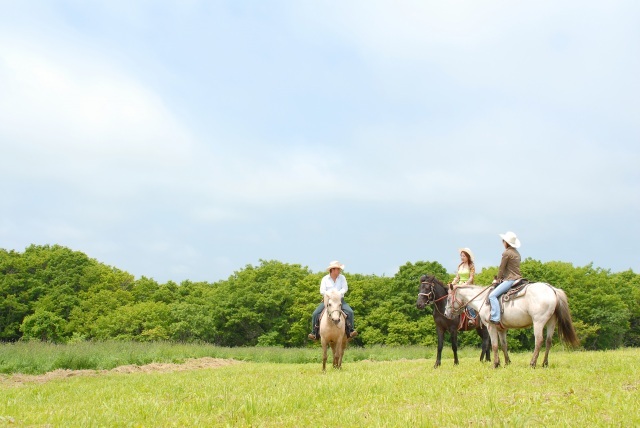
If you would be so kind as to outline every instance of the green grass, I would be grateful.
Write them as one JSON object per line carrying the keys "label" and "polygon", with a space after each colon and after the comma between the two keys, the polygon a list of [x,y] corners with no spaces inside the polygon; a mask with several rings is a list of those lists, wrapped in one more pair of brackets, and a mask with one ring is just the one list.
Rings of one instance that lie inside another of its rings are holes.
{"label": "green grass", "polygon": [[[40,374],[59,369],[77,370],[82,369],[107,370],[118,366],[134,364],[141,365],[152,363],[180,363],[189,358],[211,357],[216,358],[230,358],[242,361],[293,364],[316,363],[321,361],[321,352],[318,344],[305,348],[247,347],[227,348],[204,344],[181,344],[169,342],[150,342],[146,343],[113,341],[105,342],[80,342],[72,344],[58,345],[33,341],[0,344],[0,373]],[[349,347],[345,357],[345,363],[365,360],[388,361],[402,359],[435,358],[435,349],[420,346],[396,347],[375,346],[366,348],[358,347]],[[479,350],[470,348],[460,350],[460,355],[477,354],[479,359]]]}
{"label": "green grass", "polygon": [[[343,369],[321,372],[319,349],[286,350],[267,348],[243,348],[218,350],[230,356],[237,351],[247,362],[211,369],[150,373],[107,373],[95,376],[78,376],[50,381],[15,384],[0,381],[0,426],[61,426],[70,427],[101,426],[119,427],[218,426],[294,427],[317,426],[383,427],[488,426],[528,427],[549,426],[640,426],[640,348],[600,352],[569,352],[554,348],[550,355],[550,368],[529,369],[530,352],[511,354],[512,365],[494,370],[489,363],[479,363],[476,349],[462,350],[460,366],[453,366],[450,348],[443,356],[443,366],[433,370],[433,351],[399,347],[398,348],[348,349]],[[282,360],[302,357],[316,360],[312,362],[268,362],[269,357]],[[174,358],[178,351],[170,346],[165,352],[167,358]],[[134,344],[127,344],[134,351],[148,349]]]}

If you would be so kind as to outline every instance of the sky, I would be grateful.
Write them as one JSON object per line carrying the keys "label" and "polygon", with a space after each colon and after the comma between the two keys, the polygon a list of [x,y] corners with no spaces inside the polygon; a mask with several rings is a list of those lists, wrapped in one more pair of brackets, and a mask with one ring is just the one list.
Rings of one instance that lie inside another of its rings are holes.
{"label": "sky", "polygon": [[392,276],[407,262],[436,261],[455,273],[461,246],[473,249],[477,270],[498,265],[503,249],[499,233],[516,232],[523,259],[564,262],[616,271],[640,271],[640,6],[637,1],[314,1],[154,1],[0,0],[0,248],[21,252],[31,245],[61,245],[134,275],[160,281],[218,281],[262,260],[275,260],[323,271],[333,259],[346,264],[345,272]]}

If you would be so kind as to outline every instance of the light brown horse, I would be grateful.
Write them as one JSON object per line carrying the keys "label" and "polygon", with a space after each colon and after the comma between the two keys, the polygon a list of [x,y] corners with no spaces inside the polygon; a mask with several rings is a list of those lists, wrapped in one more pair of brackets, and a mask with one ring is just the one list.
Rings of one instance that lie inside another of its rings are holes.
{"label": "light brown horse", "polygon": [[347,338],[345,328],[346,316],[342,310],[342,295],[336,291],[332,291],[331,293],[325,294],[324,299],[325,311],[321,318],[319,330],[323,352],[323,362],[322,367],[323,373],[326,369],[327,353],[327,347],[331,346],[333,357],[333,367],[337,369],[341,368],[344,351],[347,346]]}

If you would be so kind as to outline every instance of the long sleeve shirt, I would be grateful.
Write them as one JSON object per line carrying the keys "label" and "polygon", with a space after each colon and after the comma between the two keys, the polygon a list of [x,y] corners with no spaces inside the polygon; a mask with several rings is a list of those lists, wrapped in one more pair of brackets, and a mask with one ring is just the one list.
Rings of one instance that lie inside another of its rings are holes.
{"label": "long sleeve shirt", "polygon": [[520,266],[521,258],[520,254],[516,249],[512,247],[508,247],[503,253],[497,277],[499,281],[511,280],[515,280],[521,278]]}
{"label": "long sleeve shirt", "polygon": [[329,273],[322,278],[320,286],[320,294],[324,296],[326,294],[334,290],[338,291],[343,297],[348,290],[347,279],[341,274],[339,274],[334,282]]}

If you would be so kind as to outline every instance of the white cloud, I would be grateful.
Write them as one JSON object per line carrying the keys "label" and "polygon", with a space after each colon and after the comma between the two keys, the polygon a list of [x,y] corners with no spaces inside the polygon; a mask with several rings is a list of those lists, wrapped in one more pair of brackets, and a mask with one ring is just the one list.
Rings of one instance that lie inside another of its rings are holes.
{"label": "white cloud", "polygon": [[[81,173],[89,170],[95,173],[112,171],[113,167],[130,171],[127,178],[136,180],[136,173],[156,168],[175,166],[190,160],[193,143],[188,131],[176,120],[160,97],[120,70],[107,58],[82,50],[78,51],[63,45],[47,49],[36,42],[23,42],[12,40],[6,35],[0,39],[0,77],[0,114],[3,118],[0,133],[3,143],[14,155],[24,158],[13,173],[29,176],[52,175],[61,178],[65,171],[73,177],[73,172]],[[110,177],[117,181],[117,173]],[[52,45],[50,41],[42,45]],[[8,165],[15,168],[18,164]]]}
{"label": "white cloud", "polygon": [[198,2],[176,5],[106,3],[102,5],[51,11],[0,26],[0,138],[4,160],[0,178],[11,185],[4,194],[1,229],[8,242],[42,242],[69,244],[102,260],[147,276],[203,278],[210,269],[229,271],[241,268],[245,262],[275,257],[302,263],[331,259],[334,233],[345,244],[342,254],[359,272],[395,273],[394,263],[440,256],[438,248],[450,246],[453,266],[457,244],[482,249],[481,241],[511,227],[530,241],[549,242],[562,230],[570,241],[582,242],[586,223],[639,210],[637,165],[640,155],[637,149],[639,105],[637,39],[629,2],[593,3],[432,2],[299,3],[257,12]]}

